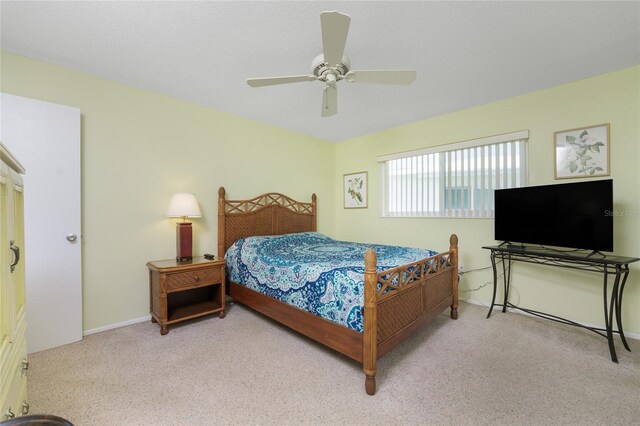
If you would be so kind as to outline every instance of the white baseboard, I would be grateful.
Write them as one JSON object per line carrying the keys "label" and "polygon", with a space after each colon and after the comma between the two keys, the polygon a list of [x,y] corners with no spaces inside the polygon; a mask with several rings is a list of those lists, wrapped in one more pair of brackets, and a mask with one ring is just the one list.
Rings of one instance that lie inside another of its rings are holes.
{"label": "white baseboard", "polygon": [[[482,301],[475,299],[466,299],[461,301],[477,305],[485,306],[485,307],[489,308],[488,304]],[[631,338],[636,340],[640,340],[640,333],[633,333],[625,331],[624,334],[626,338]],[[524,315],[532,317],[536,317],[536,316],[520,310],[518,309],[507,308],[507,311]],[[587,327],[598,328],[604,328],[604,325],[595,325],[579,321],[573,321],[579,324]]]}
{"label": "white baseboard", "polygon": [[118,328],[138,323],[151,320],[151,315],[146,315],[146,316],[129,320],[122,322],[113,324],[84,331],[82,336],[86,336]]}
{"label": "white baseboard", "polygon": [[[146,315],[146,316],[130,320],[84,331],[82,336],[86,336],[122,327],[146,321],[151,321],[151,315]],[[484,306],[488,308],[488,304],[477,299],[467,299],[459,301],[477,305]],[[631,338],[636,340],[640,340],[640,333],[625,332],[625,337]],[[507,308],[508,311],[528,316],[535,317],[535,316],[520,310],[516,309]],[[578,321],[574,321],[577,323],[589,327],[594,327],[602,328],[602,325],[595,325]]]}

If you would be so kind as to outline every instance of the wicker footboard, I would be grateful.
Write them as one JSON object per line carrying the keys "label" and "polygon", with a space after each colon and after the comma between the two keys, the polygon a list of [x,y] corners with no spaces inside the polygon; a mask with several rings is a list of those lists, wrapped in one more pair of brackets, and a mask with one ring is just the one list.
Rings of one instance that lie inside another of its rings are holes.
{"label": "wicker footboard", "polygon": [[372,250],[368,250],[365,256],[365,293],[363,351],[363,369],[366,376],[365,387],[368,394],[373,395],[376,389],[375,378],[377,360],[421,326],[429,322],[448,307],[451,307],[451,318],[457,319],[458,296],[457,251],[458,238],[455,234],[450,237],[450,250],[432,257],[381,272],[376,271],[376,253]]}

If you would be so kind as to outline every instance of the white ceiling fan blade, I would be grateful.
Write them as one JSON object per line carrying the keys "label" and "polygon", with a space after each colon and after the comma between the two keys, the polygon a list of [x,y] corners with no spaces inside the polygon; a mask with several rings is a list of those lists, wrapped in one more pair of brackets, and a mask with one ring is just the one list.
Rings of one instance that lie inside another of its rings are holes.
{"label": "white ceiling fan blade", "polygon": [[392,84],[397,85],[409,85],[415,81],[417,72],[414,70],[355,70],[347,73],[344,78],[348,81],[354,83]]}
{"label": "white ceiling fan blade", "polygon": [[264,86],[285,84],[292,83],[307,81],[315,81],[318,77],[311,75],[300,75],[298,76],[287,76],[277,77],[257,78],[247,79],[247,84],[252,87],[260,87]]}
{"label": "white ceiling fan blade", "polygon": [[335,11],[331,12],[321,12],[321,23],[323,47],[324,59],[331,67],[335,66],[341,63],[344,51],[351,18],[347,15]]}
{"label": "white ceiling fan blade", "polygon": [[327,85],[324,90],[323,94],[322,107],[322,117],[327,117],[335,115],[337,112],[337,90],[335,86],[331,86]]}

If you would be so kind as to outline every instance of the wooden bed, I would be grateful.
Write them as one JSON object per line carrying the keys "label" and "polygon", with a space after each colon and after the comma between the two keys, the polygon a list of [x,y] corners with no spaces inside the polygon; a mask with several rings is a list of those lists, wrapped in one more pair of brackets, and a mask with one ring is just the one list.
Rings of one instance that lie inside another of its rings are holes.
{"label": "wooden bed", "polygon": [[[374,395],[376,390],[375,376],[377,360],[422,326],[428,323],[447,308],[451,307],[451,318],[457,319],[458,295],[458,237],[452,233],[448,251],[420,261],[399,266],[383,272],[376,272],[376,253],[370,248],[365,255],[364,326],[363,334],[267,296],[229,280],[227,288],[228,293],[233,299],[363,364],[366,394]],[[280,193],[267,193],[249,200],[226,200],[225,190],[222,186],[218,192],[218,256],[223,259],[227,249],[238,239],[251,236],[284,234],[298,232],[317,231],[316,194],[312,195],[311,203],[298,202]]]}

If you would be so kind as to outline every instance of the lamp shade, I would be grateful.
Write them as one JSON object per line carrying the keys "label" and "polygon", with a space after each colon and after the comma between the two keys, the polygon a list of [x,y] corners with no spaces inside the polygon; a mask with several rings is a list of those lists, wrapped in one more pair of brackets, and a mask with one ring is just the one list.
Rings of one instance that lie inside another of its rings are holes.
{"label": "lamp shade", "polygon": [[202,216],[197,200],[194,194],[188,193],[177,193],[172,196],[169,207],[166,214],[167,217],[191,217],[198,218]]}

